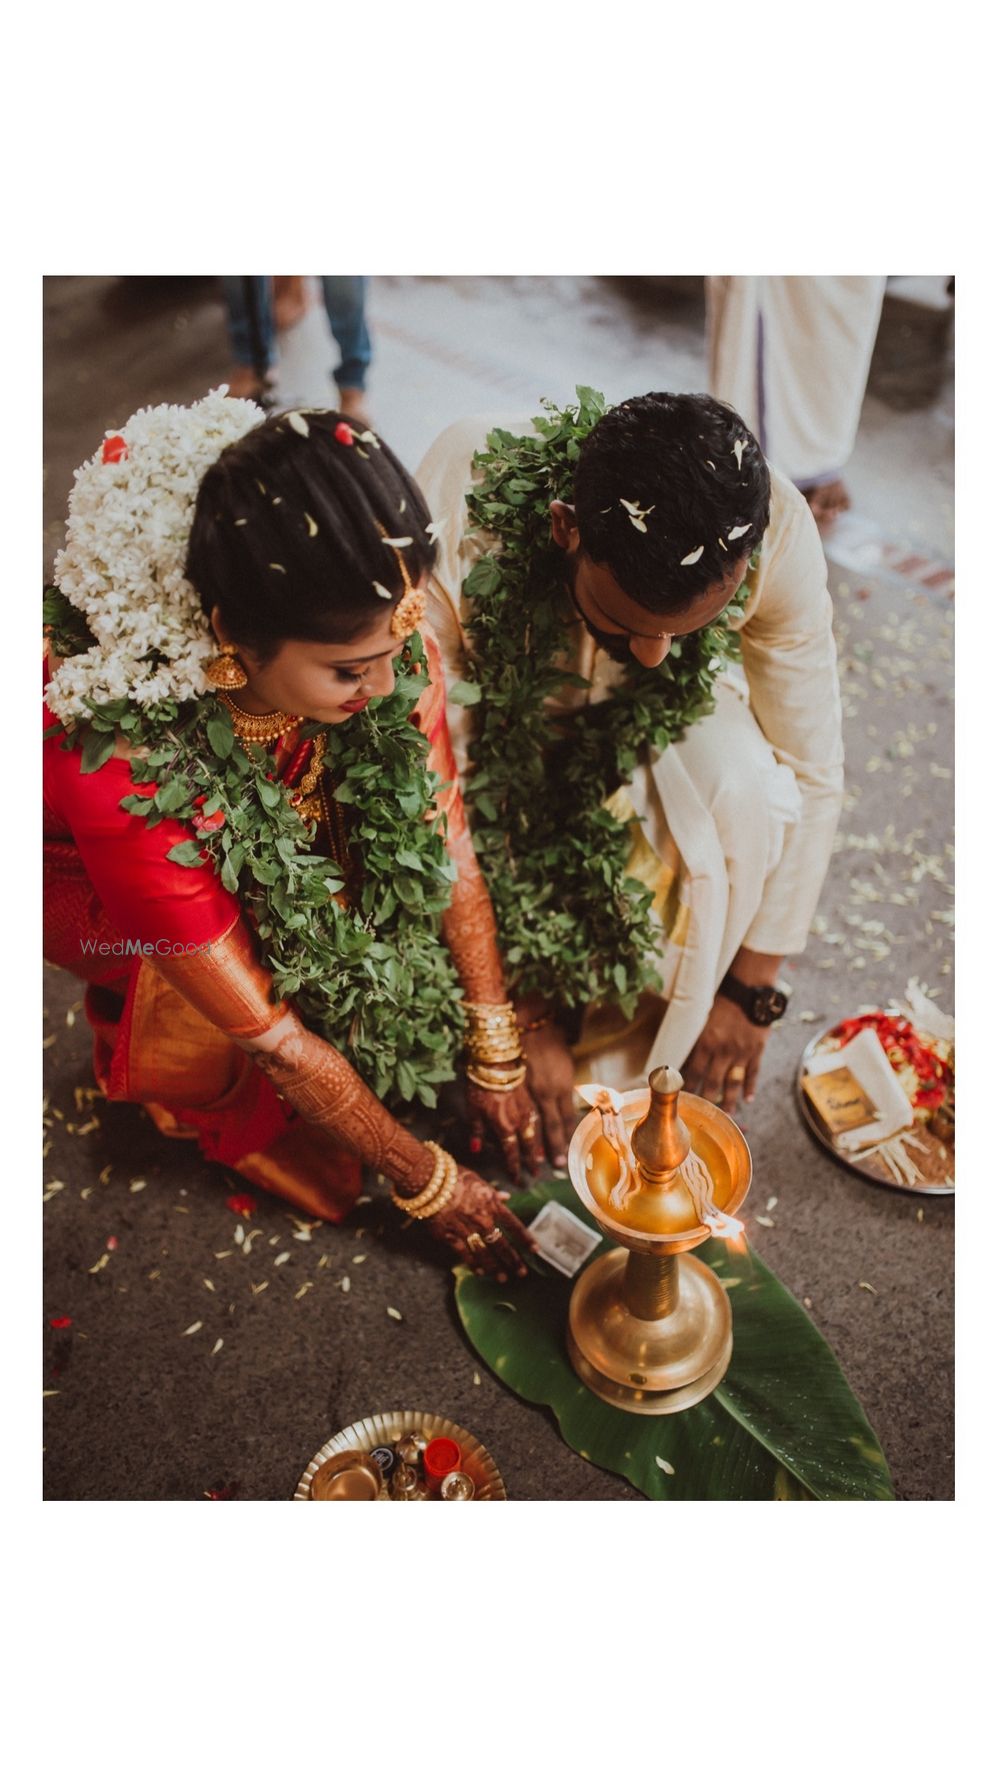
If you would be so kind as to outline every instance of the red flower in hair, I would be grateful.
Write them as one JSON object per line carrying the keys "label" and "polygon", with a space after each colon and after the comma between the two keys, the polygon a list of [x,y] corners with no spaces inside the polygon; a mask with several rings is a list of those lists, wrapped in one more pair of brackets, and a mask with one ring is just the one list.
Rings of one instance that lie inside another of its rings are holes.
{"label": "red flower in hair", "polygon": [[102,462],[107,463],[116,463],[128,456],[128,448],[125,439],[118,434],[105,439],[102,449]]}
{"label": "red flower in hair", "polygon": [[334,430],[333,436],[338,443],[347,446],[353,445],[355,436],[350,426],[345,422],[341,421],[337,425]]}

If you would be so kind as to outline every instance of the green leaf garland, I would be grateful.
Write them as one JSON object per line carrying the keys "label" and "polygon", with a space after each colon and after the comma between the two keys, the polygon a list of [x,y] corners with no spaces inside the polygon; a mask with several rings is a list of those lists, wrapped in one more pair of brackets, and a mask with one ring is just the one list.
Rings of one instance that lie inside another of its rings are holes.
{"label": "green leaf garland", "polygon": [[[211,697],[192,705],[135,706],[124,699],[92,708],[89,722],[74,725],[65,744],[82,748],[81,770],[96,771],[112,753],[119,730],[142,755],[131,762],[134,782],[157,785],[154,792],[125,796],[121,806],[153,826],[166,817],[196,824],[219,812],[224,823],[174,846],[166,856],[184,867],[213,868],[254,919],[277,996],[293,995],[305,1023],[343,1051],[377,1095],[389,1104],[418,1100],[431,1109],[442,1083],[452,1079],[461,1038],[460,986],[440,929],[456,875],[433,804],[440,780],[428,765],[429,743],[411,721],[414,706],[429,681],[421,638],[415,632],[404,651],[394,691],[345,724],[328,729],[325,763],[337,785],[336,798],[352,810],[352,841],[364,863],[357,905],[345,909],[336,898],[345,885],[336,862],[309,849],[311,835],[280,785],[270,780],[271,757],[259,746],[248,756],[235,741],[228,710]],[[45,620],[74,653],[69,603],[50,589]],[[320,732],[320,724],[306,724],[303,739]]]}
{"label": "green leaf garland", "polygon": [[630,1014],[641,991],[659,982],[655,961],[659,946],[649,911],[652,894],[626,873],[630,828],[602,805],[629,777],[648,747],[663,749],[714,708],[714,680],[727,659],[738,657],[739,643],[729,621],[747,602],[746,582],[715,623],[675,641],[666,660],[656,669],[630,663],[620,687],[601,703],[556,718],[544,709],[545,700],[566,686],[589,683],[559,668],[571,607],[565,585],[565,559],[551,540],[549,504],[554,498],[572,502],[575,467],[583,440],[606,410],[603,395],[579,386],[576,404],[534,419],[534,436],[494,430],[474,462],[482,477],[466,497],[471,529],[491,532],[498,546],[476,563],[463,584],[471,609],[468,626],[474,648],[465,684],[452,690],[451,701],[479,707],[466,796],[477,853],[493,899],[508,973],[522,993],[537,991],[569,1007],[611,1001]]}

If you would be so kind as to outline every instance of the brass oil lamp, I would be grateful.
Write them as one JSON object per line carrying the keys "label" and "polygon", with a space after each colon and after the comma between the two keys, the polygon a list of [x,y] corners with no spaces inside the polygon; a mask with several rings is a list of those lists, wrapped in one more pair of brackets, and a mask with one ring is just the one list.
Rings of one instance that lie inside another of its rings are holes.
{"label": "brass oil lamp", "polygon": [[683,1092],[683,1077],[671,1067],[655,1068],[646,1088],[618,1095],[598,1086],[577,1089],[592,1107],[574,1131],[567,1160],[574,1189],[605,1235],[618,1244],[618,1250],[591,1261],[574,1286],[569,1309],[568,1346],[572,1365],[585,1385],[606,1402],[634,1413],[657,1416],[681,1411],[711,1394],[726,1373],[732,1352],[732,1316],[727,1292],[711,1270],[690,1252],[714,1233],[739,1241],[744,1226],[733,1217],[751,1186],[751,1157],[741,1132],[730,1116],[704,1098]]}

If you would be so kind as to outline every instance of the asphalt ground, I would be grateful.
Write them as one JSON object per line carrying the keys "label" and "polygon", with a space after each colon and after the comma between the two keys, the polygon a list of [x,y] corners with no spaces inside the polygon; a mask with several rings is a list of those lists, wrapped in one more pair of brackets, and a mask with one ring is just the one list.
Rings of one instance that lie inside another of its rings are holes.
{"label": "asphalt ground", "polygon": [[[636,1499],[631,1487],[568,1450],[548,1413],[522,1403],[477,1359],[457,1324],[449,1266],[423,1232],[405,1232],[373,1181],[349,1223],[301,1229],[283,1203],[259,1193],[241,1245],[227,1198],[242,1182],[200,1158],[195,1144],[162,1138],[141,1109],[95,1098],[81,983],[46,965],[43,1352],[46,1499],[288,1499],[309,1457],[336,1429],[370,1412],[399,1407],[436,1410],[467,1426],[492,1450],[513,1499]],[[773,1032],[757,1100],[744,1117],[756,1174],[747,1210],[752,1241],[827,1337],[884,1446],[900,1499],[945,1499],[953,1494],[953,1201],[881,1189],[848,1172],[818,1147],[802,1125],[792,1089],[803,1045],[833,1020],[901,993],[914,975],[952,1010],[952,598],[900,573],[862,574],[833,565],[831,571],[845,698],[849,797],[809,951],[787,967],[795,989],[787,1020]],[[143,292],[108,278],[47,281],[47,567],[73,466],[140,402],[193,399],[218,377],[221,327],[209,284],[159,282]],[[631,327],[637,365],[651,351],[646,312],[626,289],[585,279],[574,311],[561,280],[535,280],[523,323],[531,339],[558,320],[567,357],[577,323],[577,377],[620,397]],[[940,384],[920,361],[921,389],[909,417],[911,501],[922,499],[922,531],[902,522],[892,543],[944,551],[948,478]],[[413,363],[398,395],[400,430],[410,429],[409,462],[424,447],[413,404],[445,400],[417,325],[405,345],[406,281],[388,281],[374,293],[385,312],[384,359],[407,350]],[[698,308],[690,293],[659,322],[665,374],[647,381],[644,361],[631,386],[698,386]],[[488,406],[465,348],[443,418]],[[897,386],[895,409],[878,409],[858,451],[907,417]],[[870,508],[884,524],[887,485],[872,483]],[[486,281],[488,305],[503,311],[503,280]],[[392,441],[392,432],[387,388],[375,417]],[[517,386],[500,405],[523,410],[525,392]],[[441,284],[441,302],[473,300]],[[851,484],[864,508],[865,477]]]}

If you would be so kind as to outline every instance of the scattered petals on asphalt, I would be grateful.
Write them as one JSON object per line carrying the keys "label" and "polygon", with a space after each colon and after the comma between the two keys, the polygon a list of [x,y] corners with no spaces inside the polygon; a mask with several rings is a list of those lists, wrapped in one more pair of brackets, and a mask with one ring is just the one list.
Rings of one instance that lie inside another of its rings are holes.
{"label": "scattered petals on asphalt", "polygon": [[771,1212],[778,1205],[778,1198],[775,1194],[768,1198],[766,1205],[767,1212]]}
{"label": "scattered petals on asphalt", "polygon": [[295,1300],[300,1300],[307,1292],[313,1288],[312,1281],[305,1281],[295,1293]]}
{"label": "scattered petals on asphalt", "polygon": [[135,1194],[140,1192],[146,1188],[147,1180],[139,1178],[131,1181],[129,1187],[130,1193]]}
{"label": "scattered petals on asphalt", "polygon": [[89,1273],[94,1274],[100,1271],[109,1263],[110,1256],[106,1250],[100,1257],[94,1266],[89,1268]]}
{"label": "scattered petals on asphalt", "polygon": [[268,1288],[268,1281],[263,1281],[263,1282],[256,1284],[251,1283],[251,1290],[254,1298]]}
{"label": "scattered petals on asphalt", "polygon": [[351,1291],[351,1281],[349,1277],[345,1275],[340,1281],[340,1288],[345,1294]]}
{"label": "scattered petals on asphalt", "polygon": [[878,1294],[876,1290],[868,1281],[859,1281],[858,1288],[866,1291],[874,1295]]}
{"label": "scattered petals on asphalt", "polygon": [[363,1253],[360,1253],[353,1256],[352,1262],[355,1266],[365,1262],[367,1255]]}
{"label": "scattered petals on asphalt", "polygon": [[757,1214],[755,1218],[756,1222],[760,1225],[772,1229],[775,1225],[773,1220],[770,1216]]}
{"label": "scattered petals on asphalt", "polygon": [[387,1306],[386,1312],[389,1317],[397,1321],[403,1321],[403,1316],[399,1310],[391,1306]]}
{"label": "scattered petals on asphalt", "polygon": [[215,1291],[215,1286],[212,1280],[208,1278],[204,1278],[203,1281],[204,1286],[209,1290],[213,1292]]}
{"label": "scattered petals on asphalt", "polygon": [[807,1309],[811,1309],[813,1305],[811,1297],[805,1296],[803,1299],[803,1304]]}
{"label": "scattered petals on asphalt", "polygon": [[214,1357],[222,1349],[224,1342],[223,1338],[221,1337],[216,1340],[210,1355]]}
{"label": "scattered petals on asphalt", "polygon": [[182,1337],[191,1336],[201,1330],[203,1326],[203,1322],[199,1320],[193,1323],[184,1330]]}
{"label": "scattered petals on asphalt", "polygon": [[291,1257],[291,1252],[286,1250],[276,1255],[273,1263],[276,1266],[282,1265],[288,1261]]}
{"label": "scattered petals on asphalt", "polygon": [[59,1395],[60,1391],[57,1390],[43,1390],[42,1395],[44,1399],[48,1397]]}
{"label": "scattered petals on asphalt", "polygon": [[481,1377],[479,1371],[474,1371],[472,1379],[474,1386],[481,1386]]}
{"label": "scattered petals on asphalt", "polygon": [[99,1184],[106,1185],[109,1181],[113,1170],[112,1166],[109,1162],[101,1171],[99,1175]]}

